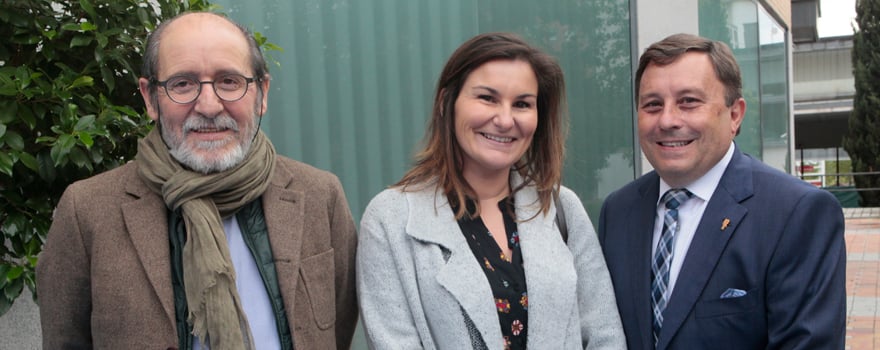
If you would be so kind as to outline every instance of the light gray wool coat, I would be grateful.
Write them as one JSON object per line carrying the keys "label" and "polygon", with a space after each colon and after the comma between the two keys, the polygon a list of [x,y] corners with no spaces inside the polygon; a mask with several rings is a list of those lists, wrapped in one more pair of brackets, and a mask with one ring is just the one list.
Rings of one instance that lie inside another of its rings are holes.
{"label": "light gray wool coat", "polygon": [[[383,191],[370,201],[361,222],[356,262],[357,290],[368,343],[371,349],[467,349],[471,348],[504,349],[503,339],[490,285],[464,237],[445,196],[431,185],[420,191],[403,192],[396,188]],[[541,214],[536,188],[529,186],[515,193],[514,198],[528,293],[528,349],[625,349],[625,340],[610,279],[594,229],[578,197],[568,188],[562,188],[560,194],[569,233],[567,248],[555,223],[555,206],[545,215]],[[521,180],[515,176],[512,180],[514,189]]]}

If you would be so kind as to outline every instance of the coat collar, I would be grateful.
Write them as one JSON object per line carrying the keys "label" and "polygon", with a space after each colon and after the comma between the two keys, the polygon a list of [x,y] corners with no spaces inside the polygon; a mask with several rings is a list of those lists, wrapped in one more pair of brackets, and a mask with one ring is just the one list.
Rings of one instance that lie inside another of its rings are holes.
{"label": "coat collar", "polygon": [[265,218],[275,264],[277,278],[283,301],[287,318],[292,327],[294,318],[294,312],[304,312],[300,310],[294,310],[294,304],[295,291],[297,286],[301,261],[301,248],[303,240],[305,217],[305,196],[303,191],[295,189],[293,183],[294,176],[287,168],[276,165],[270,184],[262,197]]}
{"label": "coat collar", "polygon": [[[515,210],[518,221],[529,299],[529,344],[540,344],[547,341],[554,342],[564,338],[571,320],[560,317],[560,311],[569,309],[576,298],[576,276],[571,255],[554,225],[552,212],[547,215],[541,214],[537,191],[533,186],[527,186],[514,194]],[[406,193],[405,198],[410,209],[405,231],[412,238],[425,243],[438,245],[447,258],[440,268],[436,280],[450,294],[475,325],[489,348],[501,348],[502,336],[490,286],[480,265],[475,258],[460,229],[445,195],[434,186],[429,186],[424,190]],[[524,181],[517,174],[511,177],[511,186],[516,187]]]}
{"label": "coat collar", "polygon": [[168,210],[162,198],[150,190],[137,174],[137,164],[133,163],[126,179],[126,193],[135,200],[124,203],[121,207],[126,228],[143,267],[156,295],[164,308],[172,329],[174,329],[175,319],[173,291],[171,280],[170,242],[168,236]]}
{"label": "coat collar", "polygon": [[[136,162],[126,174],[126,194],[134,199],[122,205],[123,220],[142,265],[157,297],[160,301],[173,328],[175,321],[173,287],[171,283],[171,262],[168,235],[168,209],[160,196],[154,193],[139,179]],[[262,197],[264,211],[278,277],[280,290],[285,291],[295,290],[299,266],[304,204],[301,191],[292,190],[293,174],[284,167],[276,165],[268,187]],[[293,301],[294,293],[282,293],[285,305],[294,305]],[[292,308],[286,308],[288,320],[293,320]]]}

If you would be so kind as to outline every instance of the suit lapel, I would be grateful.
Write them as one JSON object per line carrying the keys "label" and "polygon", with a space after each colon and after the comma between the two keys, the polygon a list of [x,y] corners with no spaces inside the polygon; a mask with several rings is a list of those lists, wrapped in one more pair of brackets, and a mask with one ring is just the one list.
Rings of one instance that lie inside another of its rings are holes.
{"label": "suit lapel", "polygon": [[175,322],[173,287],[171,281],[171,263],[168,230],[168,212],[162,199],[157,195],[151,192],[137,177],[128,181],[127,193],[139,199],[125,203],[121,207],[126,228],[143,267],[157,297],[160,301],[166,313],[172,329],[174,329]]}
{"label": "suit lapel", "polygon": [[626,267],[624,271],[634,271],[628,277],[628,286],[624,289],[629,291],[631,307],[635,310],[639,341],[645,345],[641,348],[653,348],[653,313],[651,299],[651,283],[652,279],[651,264],[653,258],[652,253],[652,239],[659,195],[659,178],[655,173],[651,173],[650,178],[639,187],[640,198],[635,203],[635,207],[628,212],[624,221],[626,226],[620,232],[628,236],[622,241],[629,242],[633,245],[634,258],[628,259],[625,263],[631,265]]}
{"label": "suit lapel", "polygon": [[752,195],[753,187],[750,167],[745,156],[737,149],[709,202],[702,217],[681,269],[669,303],[664,312],[664,323],[656,349],[665,349],[675,334],[689,315],[700,296],[727,244],[748,210],[739,203]]}
{"label": "suit lapel", "polygon": [[288,320],[292,323],[294,319],[294,314],[299,311],[294,309],[294,299],[299,275],[304,217],[304,204],[303,192],[290,189],[294,176],[281,167],[276,167],[269,186],[262,197],[264,214],[273,255],[278,282]]}
{"label": "suit lapel", "polygon": [[[438,245],[446,258],[445,263],[441,262],[436,280],[455,300],[460,308],[470,319],[490,348],[502,338],[494,306],[490,287],[480,266],[477,262],[455,219],[445,196],[430,189],[417,192],[407,192],[410,211],[405,232],[415,239],[426,243]],[[459,312],[456,307],[452,312]]]}

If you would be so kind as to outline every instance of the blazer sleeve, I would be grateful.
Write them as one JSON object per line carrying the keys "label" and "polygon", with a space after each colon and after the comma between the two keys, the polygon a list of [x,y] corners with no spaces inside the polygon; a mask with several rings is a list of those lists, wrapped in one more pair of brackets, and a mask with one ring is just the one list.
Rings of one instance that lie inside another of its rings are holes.
{"label": "blazer sleeve", "polygon": [[610,277],[595,230],[579,198],[570,189],[564,188],[560,193],[569,232],[568,245],[574,257],[575,268],[577,272],[577,294],[582,343],[583,349],[625,349],[626,345],[621,322]]}
{"label": "blazer sleeve", "polygon": [[89,267],[90,263],[76,214],[78,205],[74,191],[69,188],[63,195],[53,215],[53,221],[37,265],[36,278],[36,286],[39,299],[39,309],[42,331],[43,349],[92,349],[92,341],[90,324],[91,308]]}
{"label": "blazer sleeve", "polygon": [[786,223],[775,252],[768,267],[767,296],[767,308],[769,341],[768,348],[777,349],[843,349],[845,340],[846,295],[845,288],[846,257],[844,237],[844,218],[837,200],[826,191],[809,191],[799,200]]}
{"label": "blazer sleeve", "polygon": [[335,326],[337,349],[349,349],[357,322],[358,312],[355,288],[355,256],[357,240],[355,226],[341,183],[334,175],[330,193],[332,193],[329,206],[331,222],[330,227],[334,254],[336,293],[336,322]]}
{"label": "blazer sleeve", "polygon": [[404,254],[403,250],[406,246],[400,246],[407,216],[403,197],[392,190],[386,190],[371,201],[362,217],[358,242],[357,261],[357,289],[366,338],[370,349],[421,349],[426,347],[421,342],[410,305],[406,286],[413,287],[415,282],[411,264],[400,264],[397,257]]}

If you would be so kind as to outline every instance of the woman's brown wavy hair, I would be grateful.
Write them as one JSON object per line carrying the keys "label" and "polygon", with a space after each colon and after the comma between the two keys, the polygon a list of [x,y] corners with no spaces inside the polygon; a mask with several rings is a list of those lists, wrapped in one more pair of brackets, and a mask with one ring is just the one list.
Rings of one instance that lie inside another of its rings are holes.
{"label": "woman's brown wavy hair", "polygon": [[[393,186],[402,187],[404,191],[422,189],[435,184],[452,201],[457,203],[456,219],[466,215],[465,198],[476,198],[475,192],[462,175],[462,150],[455,137],[455,125],[454,106],[463,85],[470,73],[487,62],[499,60],[519,60],[529,63],[538,81],[537,107],[538,111],[538,124],[530,146],[524,155],[513,167],[524,180],[522,184],[511,190],[511,195],[531,183],[537,187],[542,213],[547,214],[553,194],[561,182],[568,119],[565,101],[565,87],[562,69],[553,57],[531,46],[517,35],[510,33],[486,33],[475,36],[461,45],[449,58],[438,80],[431,116],[424,140],[424,148],[416,154],[414,166]],[[479,205],[477,200],[477,206],[475,216],[479,215]]]}

